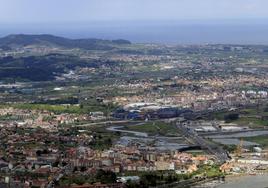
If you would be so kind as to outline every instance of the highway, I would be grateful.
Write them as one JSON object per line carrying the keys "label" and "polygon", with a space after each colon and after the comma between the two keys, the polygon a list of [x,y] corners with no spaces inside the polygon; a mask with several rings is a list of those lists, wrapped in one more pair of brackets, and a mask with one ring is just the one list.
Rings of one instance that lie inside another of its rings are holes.
{"label": "highway", "polygon": [[133,121],[127,120],[122,120],[120,121],[108,121],[93,123],[89,123],[78,125],[74,125],[71,127],[87,127],[97,125],[109,125],[116,124],[129,123]]}
{"label": "highway", "polygon": [[188,141],[192,142],[192,144],[198,145],[209,154],[215,155],[215,156],[220,164],[225,163],[228,159],[229,161],[229,156],[227,152],[221,147],[218,145],[208,141],[201,136],[193,129],[185,123],[181,123],[179,122],[175,124],[177,125],[177,127],[181,132],[187,139]]}

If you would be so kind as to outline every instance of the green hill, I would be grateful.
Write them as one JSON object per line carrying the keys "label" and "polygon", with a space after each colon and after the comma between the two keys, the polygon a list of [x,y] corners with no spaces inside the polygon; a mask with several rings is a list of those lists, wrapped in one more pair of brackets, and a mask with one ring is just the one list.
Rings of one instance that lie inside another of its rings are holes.
{"label": "green hill", "polygon": [[127,45],[132,43],[130,42],[122,39],[116,40],[112,40],[90,39],[69,39],[67,38],[50,35],[28,35],[21,34],[17,35],[9,35],[0,39],[0,48],[5,49],[12,49],[18,47],[23,47],[31,45],[37,45],[54,46],[66,48],[79,48],[89,50],[109,50],[113,49],[115,45]]}

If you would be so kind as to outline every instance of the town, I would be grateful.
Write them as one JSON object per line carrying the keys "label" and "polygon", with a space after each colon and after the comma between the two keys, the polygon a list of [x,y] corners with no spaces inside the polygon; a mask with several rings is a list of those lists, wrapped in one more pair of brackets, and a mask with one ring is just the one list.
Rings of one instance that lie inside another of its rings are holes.
{"label": "town", "polygon": [[[125,41],[115,42],[101,40],[101,44],[107,42],[108,48],[90,49],[40,45],[24,46],[13,48],[1,48],[0,53],[0,124],[0,187],[55,187],[92,188],[155,187],[192,187],[213,182],[220,185],[227,177],[234,176],[264,174],[268,172],[268,102],[267,46],[235,45],[183,45],[131,44]],[[44,70],[44,61],[47,65],[46,74],[34,74],[34,71]],[[17,69],[23,72],[14,78]],[[28,68],[31,62],[35,68],[33,70]]]}

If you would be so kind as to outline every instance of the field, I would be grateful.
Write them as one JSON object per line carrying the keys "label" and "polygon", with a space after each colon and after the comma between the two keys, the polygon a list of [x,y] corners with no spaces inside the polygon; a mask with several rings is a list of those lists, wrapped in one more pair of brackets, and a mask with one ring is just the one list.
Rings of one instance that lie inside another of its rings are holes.
{"label": "field", "polygon": [[136,125],[126,126],[125,129],[133,131],[144,132],[149,134],[150,135],[164,135],[162,136],[170,135],[174,135],[178,134],[178,131],[175,125],[173,125],[160,121],[156,121],[152,122],[148,122]]}
{"label": "field", "polygon": [[250,141],[255,142],[259,144],[265,148],[268,148],[268,137],[266,134],[265,136],[261,136],[253,137],[243,138],[247,141]]}
{"label": "field", "polygon": [[257,118],[252,117],[254,118],[242,117],[240,118],[237,120],[232,122],[234,123],[237,123],[239,125],[247,125],[251,127],[259,127],[268,126],[268,120],[264,120]]}
{"label": "field", "polygon": [[16,109],[35,110],[48,111],[53,112],[57,114],[65,113],[82,114],[87,114],[91,112],[97,111],[101,111],[105,113],[109,113],[107,111],[108,109],[111,110],[115,107],[114,106],[102,104],[80,105],[60,105],[40,104],[32,104],[28,103],[22,104],[18,103],[16,104],[8,105],[4,104],[0,105],[0,108],[3,108],[12,107]]}
{"label": "field", "polygon": [[[230,112],[229,111],[219,112],[212,114],[211,118],[217,119],[220,120],[225,120],[225,122],[231,123],[235,123],[242,126],[248,126],[252,128],[259,128],[268,127],[268,119],[267,104],[263,104],[262,106],[254,106],[245,108]],[[238,114],[239,116],[238,118],[234,119],[226,118],[226,117],[231,114]]]}

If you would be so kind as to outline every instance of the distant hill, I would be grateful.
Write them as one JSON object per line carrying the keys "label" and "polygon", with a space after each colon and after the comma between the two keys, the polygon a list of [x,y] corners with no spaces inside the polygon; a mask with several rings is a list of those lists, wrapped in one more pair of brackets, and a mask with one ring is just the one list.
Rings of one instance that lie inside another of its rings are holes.
{"label": "distant hill", "polygon": [[9,35],[0,39],[0,48],[5,49],[11,49],[19,47],[24,47],[32,45],[37,45],[54,46],[68,48],[79,48],[89,50],[108,50],[113,49],[115,45],[124,45],[131,44],[131,42],[122,39],[116,40],[112,40],[90,39],[69,39],[67,38],[50,35],[28,35],[21,34],[17,35]]}
{"label": "distant hill", "polygon": [[117,61],[109,61],[86,59],[82,59],[77,56],[73,55],[69,55],[53,53],[46,55],[38,56],[16,57],[9,56],[5,57],[0,57],[0,83],[2,80],[33,81],[53,81],[58,76],[60,76],[65,73],[69,73],[71,69],[72,70],[79,68],[93,68],[98,69],[103,66],[110,67],[116,67],[118,63]]}
{"label": "distant hill", "polygon": [[43,56],[34,56],[14,58],[15,57],[10,57],[12,56],[0,58],[0,80],[5,79],[24,80],[39,81],[43,81],[54,80],[56,75],[58,75],[76,67],[89,67],[94,66],[94,64],[81,60],[77,57],[68,55],[54,54],[51,54]]}

